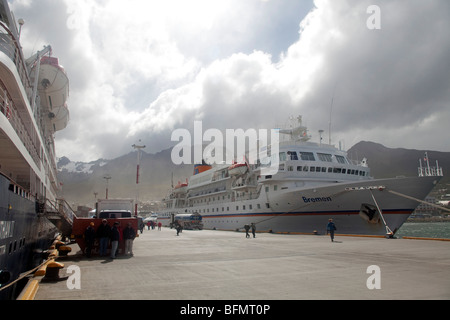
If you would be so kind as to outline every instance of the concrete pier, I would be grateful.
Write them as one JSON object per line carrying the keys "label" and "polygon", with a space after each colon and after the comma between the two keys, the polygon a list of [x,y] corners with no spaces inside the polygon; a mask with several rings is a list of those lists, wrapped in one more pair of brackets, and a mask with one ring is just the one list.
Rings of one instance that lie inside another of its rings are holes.
{"label": "concrete pier", "polygon": [[[65,265],[60,275],[70,277],[67,281],[41,282],[34,300],[262,300],[297,300],[308,299],[382,300],[450,299],[450,241],[415,240],[336,236],[334,243],[328,236],[302,235],[286,235],[257,233],[255,238],[246,239],[245,233],[202,230],[198,231],[184,230],[178,237],[175,230],[164,228],[160,230],[145,230],[134,242],[134,257],[120,256],[114,260],[99,257],[87,258],[79,254],[76,244],[68,257],[57,259]],[[72,288],[78,279],[72,278],[78,272],[79,288]]]}

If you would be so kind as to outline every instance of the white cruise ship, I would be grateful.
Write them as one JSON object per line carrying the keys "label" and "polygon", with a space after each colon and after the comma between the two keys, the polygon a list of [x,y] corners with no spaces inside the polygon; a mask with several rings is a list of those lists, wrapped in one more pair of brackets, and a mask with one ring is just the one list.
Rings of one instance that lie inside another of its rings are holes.
{"label": "white cruise ship", "polygon": [[291,124],[289,128],[278,131],[287,138],[279,142],[279,165],[278,172],[274,174],[264,174],[263,166],[244,163],[224,164],[211,166],[204,164],[195,166],[194,175],[185,183],[177,185],[164,200],[166,207],[157,217],[165,226],[169,225],[177,214],[201,214],[204,229],[241,231],[244,225],[254,223],[259,232],[310,234],[325,234],[329,218],[333,219],[337,227],[337,234],[393,236],[421,201],[425,198],[442,176],[442,171],[439,167],[430,174],[417,176],[388,179],[373,179],[366,159],[356,162],[349,160],[345,152],[331,145],[311,142],[306,129],[298,116],[295,124]]}

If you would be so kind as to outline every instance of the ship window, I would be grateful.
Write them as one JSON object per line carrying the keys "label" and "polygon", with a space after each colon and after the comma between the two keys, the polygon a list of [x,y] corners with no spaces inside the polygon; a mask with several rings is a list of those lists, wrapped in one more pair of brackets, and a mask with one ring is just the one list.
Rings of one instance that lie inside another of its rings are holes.
{"label": "ship window", "polygon": [[346,162],[345,157],[337,155],[336,154],[336,158],[338,162],[339,163],[346,164]]}
{"label": "ship window", "polygon": [[297,166],[297,171],[301,172],[302,170],[302,166]]}
{"label": "ship window", "polygon": [[278,187],[277,185],[274,185],[274,191],[277,191]]}
{"label": "ship window", "polygon": [[328,173],[332,173],[333,172],[333,168],[331,167],[328,168]]}
{"label": "ship window", "polygon": [[322,167],[321,171],[324,173],[328,172],[327,171],[327,168],[326,167]]}
{"label": "ship window", "polygon": [[279,161],[286,161],[286,154],[285,152],[281,152],[280,154],[279,152]]}
{"label": "ship window", "polygon": [[298,160],[297,152],[295,151],[288,151],[287,153],[288,155],[290,160]]}
{"label": "ship window", "polygon": [[285,165],[284,163],[279,165],[279,169],[280,171],[284,171]]}
{"label": "ship window", "polygon": [[288,171],[293,171],[293,166],[288,166]]}
{"label": "ship window", "polygon": [[316,168],[315,167],[311,167],[310,170],[310,172],[315,172],[316,170],[315,171]]}
{"label": "ship window", "polygon": [[332,156],[331,154],[327,154],[319,153],[317,154],[319,159],[320,160],[326,162],[332,162]]}
{"label": "ship window", "polygon": [[304,166],[303,169],[304,172],[308,172],[309,171],[309,167],[308,166]]}
{"label": "ship window", "polygon": [[315,158],[313,153],[309,152],[300,152],[300,154],[301,160],[308,161],[315,161]]}

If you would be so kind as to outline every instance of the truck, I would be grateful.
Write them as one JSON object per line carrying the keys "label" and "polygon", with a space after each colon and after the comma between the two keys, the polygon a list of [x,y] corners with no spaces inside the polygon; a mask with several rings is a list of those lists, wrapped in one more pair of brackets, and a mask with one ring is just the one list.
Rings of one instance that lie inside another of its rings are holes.
{"label": "truck", "polygon": [[[96,205],[96,211],[94,217],[74,217],[71,237],[78,245],[84,254],[86,251],[86,243],[84,234],[88,226],[92,223],[95,232],[105,218],[109,226],[112,227],[115,222],[119,222],[119,231],[121,234],[121,238],[119,242],[119,254],[123,252],[124,248],[124,241],[122,235],[123,229],[130,223],[133,228],[136,232],[136,237],[138,237],[139,224],[143,221],[139,221],[139,217],[133,215],[134,205],[134,200],[130,199],[98,199]],[[99,253],[99,242],[97,238],[91,252],[94,255]],[[110,244],[108,247],[108,252],[110,249]]]}
{"label": "truck", "polygon": [[178,214],[174,216],[174,225],[178,224],[182,226],[184,230],[185,229],[191,230],[195,229],[202,230],[203,228],[202,216],[198,213],[196,212],[194,213]]}

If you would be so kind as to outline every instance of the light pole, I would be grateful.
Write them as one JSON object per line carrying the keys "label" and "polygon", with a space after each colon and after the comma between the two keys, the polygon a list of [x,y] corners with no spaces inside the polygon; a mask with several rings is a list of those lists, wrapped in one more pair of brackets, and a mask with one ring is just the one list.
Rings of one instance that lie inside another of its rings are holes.
{"label": "light pole", "polygon": [[[136,195],[135,212],[135,216],[137,216],[138,208],[139,190],[139,172],[140,166],[141,150],[147,146],[143,145],[139,145],[133,144],[132,147],[137,150],[137,163],[136,182],[136,187],[137,191]],[[141,141],[140,139],[139,142]]]}
{"label": "light pole", "polygon": [[108,189],[109,181],[111,178],[111,176],[110,175],[106,175],[103,177],[106,181],[106,199],[108,199]]}

